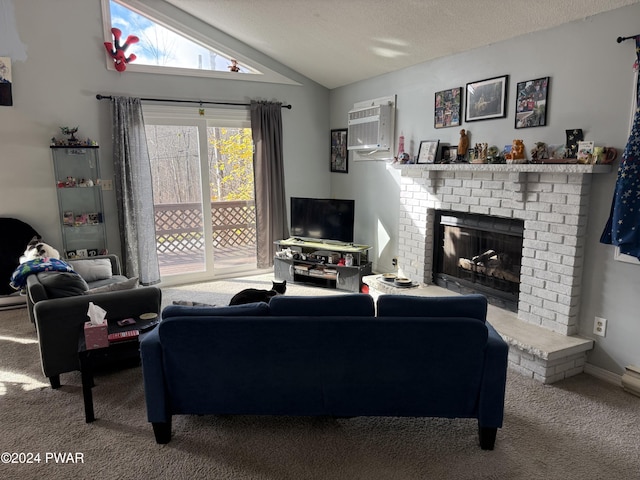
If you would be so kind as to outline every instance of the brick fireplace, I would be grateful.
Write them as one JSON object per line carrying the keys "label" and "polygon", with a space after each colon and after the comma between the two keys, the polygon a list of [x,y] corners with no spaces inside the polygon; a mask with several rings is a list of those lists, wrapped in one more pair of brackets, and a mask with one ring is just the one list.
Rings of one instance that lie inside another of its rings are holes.
{"label": "brick fireplace", "polygon": [[[592,174],[611,172],[611,165],[547,164],[482,165],[469,164],[399,165],[401,175],[400,196],[400,221],[398,261],[399,272],[415,281],[431,284],[433,279],[435,226],[436,212],[449,211],[520,220],[524,221],[517,313],[513,314],[514,328],[527,330],[527,338],[539,336],[542,344],[548,344],[547,338],[563,342],[562,337],[566,337],[567,347],[545,351],[535,342],[510,337],[510,359],[512,366],[548,383],[581,372],[585,363],[586,351],[592,347],[592,341],[577,338],[582,277],[584,246]],[[531,368],[522,368],[523,360],[531,364]]]}

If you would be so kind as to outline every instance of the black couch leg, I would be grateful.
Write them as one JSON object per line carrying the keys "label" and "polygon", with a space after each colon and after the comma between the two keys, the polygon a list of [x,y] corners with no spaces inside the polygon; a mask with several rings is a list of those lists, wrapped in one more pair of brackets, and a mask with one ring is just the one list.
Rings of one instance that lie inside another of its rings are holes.
{"label": "black couch leg", "polygon": [[50,377],[49,378],[51,386],[53,389],[57,389],[60,388],[61,384],[60,381],[60,377],[59,375],[55,375]]}
{"label": "black couch leg", "polygon": [[170,442],[171,438],[171,421],[167,422],[152,422],[153,429],[156,441],[159,444],[166,444]]}
{"label": "black couch leg", "polygon": [[497,432],[497,428],[485,427],[479,427],[479,438],[481,449],[486,450],[493,450],[495,442]]}

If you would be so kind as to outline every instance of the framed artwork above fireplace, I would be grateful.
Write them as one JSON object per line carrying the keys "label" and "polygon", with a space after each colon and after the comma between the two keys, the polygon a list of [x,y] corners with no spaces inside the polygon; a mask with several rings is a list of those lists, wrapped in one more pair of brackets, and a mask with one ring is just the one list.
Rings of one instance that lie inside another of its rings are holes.
{"label": "framed artwork above fireplace", "polygon": [[465,111],[465,118],[466,122],[506,117],[507,113],[506,107],[507,93],[508,75],[505,75],[484,80],[467,83],[466,88]]}

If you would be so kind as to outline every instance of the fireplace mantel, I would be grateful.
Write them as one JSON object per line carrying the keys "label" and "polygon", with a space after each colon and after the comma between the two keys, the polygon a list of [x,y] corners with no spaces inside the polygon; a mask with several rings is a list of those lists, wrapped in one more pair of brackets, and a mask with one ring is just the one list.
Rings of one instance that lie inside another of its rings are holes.
{"label": "fireplace mantel", "polygon": [[597,165],[586,164],[490,164],[452,163],[454,164],[395,164],[394,167],[404,170],[417,169],[429,171],[494,172],[519,173],[546,173],[587,174],[608,173],[612,171],[612,165],[595,164]]}

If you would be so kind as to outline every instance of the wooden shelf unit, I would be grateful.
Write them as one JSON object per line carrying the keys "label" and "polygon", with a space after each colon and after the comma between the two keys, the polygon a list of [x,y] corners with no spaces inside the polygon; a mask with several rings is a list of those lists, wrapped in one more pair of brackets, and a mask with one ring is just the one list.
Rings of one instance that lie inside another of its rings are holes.
{"label": "wooden shelf unit", "polygon": [[[324,287],[355,292],[360,292],[363,276],[371,274],[372,266],[368,259],[368,251],[371,247],[367,245],[345,244],[340,244],[318,241],[309,241],[292,238],[285,240],[276,241],[278,252],[274,259],[274,275],[277,280],[295,283],[306,283]],[[351,254],[354,263],[350,266],[338,264],[339,260]],[[289,257],[283,253],[288,248],[294,255]]]}

